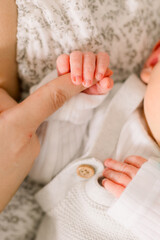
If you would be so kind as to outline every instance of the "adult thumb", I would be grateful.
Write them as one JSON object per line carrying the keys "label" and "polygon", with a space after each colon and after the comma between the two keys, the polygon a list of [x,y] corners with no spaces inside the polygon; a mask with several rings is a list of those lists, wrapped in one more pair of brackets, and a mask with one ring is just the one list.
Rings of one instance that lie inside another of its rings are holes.
{"label": "adult thumb", "polygon": [[16,111],[16,123],[18,124],[28,131],[36,131],[40,124],[49,116],[53,113],[59,108],[68,100],[73,96],[77,94],[85,89],[85,87],[81,85],[77,86],[72,84],[70,73],[67,74],[59,77],[53,80],[41,87],[32,94],[22,102],[16,106],[14,107],[14,111]]}

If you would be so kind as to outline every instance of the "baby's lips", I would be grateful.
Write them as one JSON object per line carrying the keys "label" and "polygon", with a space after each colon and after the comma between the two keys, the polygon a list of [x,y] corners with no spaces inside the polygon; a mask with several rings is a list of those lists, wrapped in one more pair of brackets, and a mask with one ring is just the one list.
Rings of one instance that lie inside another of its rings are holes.
{"label": "baby's lips", "polygon": [[113,75],[113,72],[109,67],[106,72],[106,77],[109,77]]}

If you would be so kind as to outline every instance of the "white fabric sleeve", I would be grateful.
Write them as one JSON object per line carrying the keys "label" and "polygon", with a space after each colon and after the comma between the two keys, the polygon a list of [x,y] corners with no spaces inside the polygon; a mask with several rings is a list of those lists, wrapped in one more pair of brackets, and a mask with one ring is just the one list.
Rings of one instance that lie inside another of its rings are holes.
{"label": "white fabric sleeve", "polygon": [[[108,95],[89,95],[84,93],[80,93],[72,98],[68,101],[59,109],[41,124],[37,131],[38,136],[41,144],[41,149],[39,154],[29,174],[30,177],[35,181],[45,184],[47,183],[59,172],[69,163],[76,158],[80,156],[83,149],[83,141],[87,133],[87,129],[88,125],[94,114],[94,110],[100,106],[107,96]],[[32,87],[30,91],[31,93],[40,87],[57,77],[57,72],[58,71],[54,70],[42,80],[39,84]]]}
{"label": "white fabric sleeve", "polygon": [[108,211],[108,214],[113,218],[128,228],[135,234],[139,237],[140,240],[160,240],[160,162],[158,162],[160,159],[152,158],[148,162],[144,163],[134,178],[124,191],[119,199],[114,203]]}

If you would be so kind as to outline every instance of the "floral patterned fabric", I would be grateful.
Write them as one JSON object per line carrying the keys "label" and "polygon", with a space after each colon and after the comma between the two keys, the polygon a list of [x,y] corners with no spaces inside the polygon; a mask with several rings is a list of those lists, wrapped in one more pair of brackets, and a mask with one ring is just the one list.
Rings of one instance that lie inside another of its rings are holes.
{"label": "floral patterned fabric", "polygon": [[33,240],[35,237],[36,231],[38,228],[40,222],[43,215],[43,213],[41,209],[37,203],[34,198],[35,193],[39,190],[42,186],[32,181],[28,178],[26,178],[15,195],[12,199],[11,201],[5,209],[0,215],[0,240]]}
{"label": "floral patterned fabric", "polygon": [[[160,1],[158,0],[96,0],[16,0],[18,12],[17,45],[17,59],[19,76],[21,80],[21,86],[24,98],[27,94],[30,87],[40,82],[43,77],[56,67],[56,57],[62,53],[69,53],[74,50],[91,51],[95,52],[102,51],[107,51],[110,56],[110,67],[114,72],[113,79],[116,81],[123,81],[133,72],[138,73],[151,49],[160,37]],[[3,213],[0,214],[0,240],[33,240],[35,236],[36,230],[43,215],[42,211],[34,199],[34,194],[39,190],[41,186],[31,181],[27,178]]]}
{"label": "floral patterned fabric", "polygon": [[130,74],[134,72],[138,73],[144,61],[155,43],[159,39],[160,33],[160,0],[141,0],[79,0],[26,0],[17,0],[18,12],[18,28],[17,37],[18,41],[17,46],[17,60],[19,68],[19,75],[22,82],[22,89],[26,91],[33,85],[37,83],[47,74],[56,67],[56,62],[57,56],[63,53],[69,53],[74,50],[91,51],[96,52],[101,51],[107,51],[110,56],[110,68],[115,72],[113,77],[115,81],[124,81]]}

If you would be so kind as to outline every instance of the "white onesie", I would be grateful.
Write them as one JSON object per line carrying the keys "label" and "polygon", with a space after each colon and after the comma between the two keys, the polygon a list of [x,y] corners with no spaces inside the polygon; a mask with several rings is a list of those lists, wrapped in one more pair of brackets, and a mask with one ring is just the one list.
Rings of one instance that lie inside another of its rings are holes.
{"label": "white onesie", "polygon": [[[42,223],[38,232],[37,239],[56,240],[83,240],[124,239],[129,240],[133,239],[158,240],[160,236],[151,220],[151,214],[158,214],[158,205],[150,207],[154,201],[158,201],[155,186],[160,186],[160,179],[158,169],[158,164],[155,160],[160,157],[160,153],[159,148],[148,133],[143,116],[142,102],[145,90],[145,85],[135,75],[131,75],[124,84],[116,84],[112,91],[106,96],[89,96],[81,94],[68,101],[57,113],[48,118],[48,124],[49,134],[44,135],[43,127],[39,133],[43,135],[42,152],[36,162],[30,174],[35,179],[46,182],[50,180],[50,183],[37,193],[36,198],[43,209],[47,214]],[[98,179],[102,174],[104,168],[102,162],[105,158],[112,157],[120,161],[130,155],[139,155],[148,159],[150,161],[144,164],[134,179],[127,187],[121,197],[117,200],[102,187],[98,184]],[[67,163],[72,160],[68,158],[73,150],[77,150],[76,146],[77,142],[63,142],[60,140],[66,137],[69,131],[72,133],[72,140],[79,134],[79,142],[84,149],[79,150],[77,155],[82,154],[82,157],[72,162],[63,170],[64,162],[60,160],[62,156],[66,156]],[[77,168],[84,164],[93,168],[95,172],[90,178],[85,179],[77,175]],[[54,129],[56,121],[60,124],[65,124],[65,127],[60,129],[58,136]],[[53,143],[57,142],[58,149],[50,145],[50,140],[54,138]],[[77,116],[84,116],[81,118],[81,128],[79,128],[79,122],[75,121]],[[148,186],[154,194],[153,199],[148,196]],[[52,74],[44,80],[43,84],[54,76]],[[146,207],[148,211],[148,219],[146,220],[145,215]],[[62,171],[55,178],[51,179],[58,171]],[[65,144],[66,153],[62,151]],[[73,132],[73,127],[78,130]],[[87,132],[86,136],[83,132]],[[88,116],[86,113],[87,108]]]}

